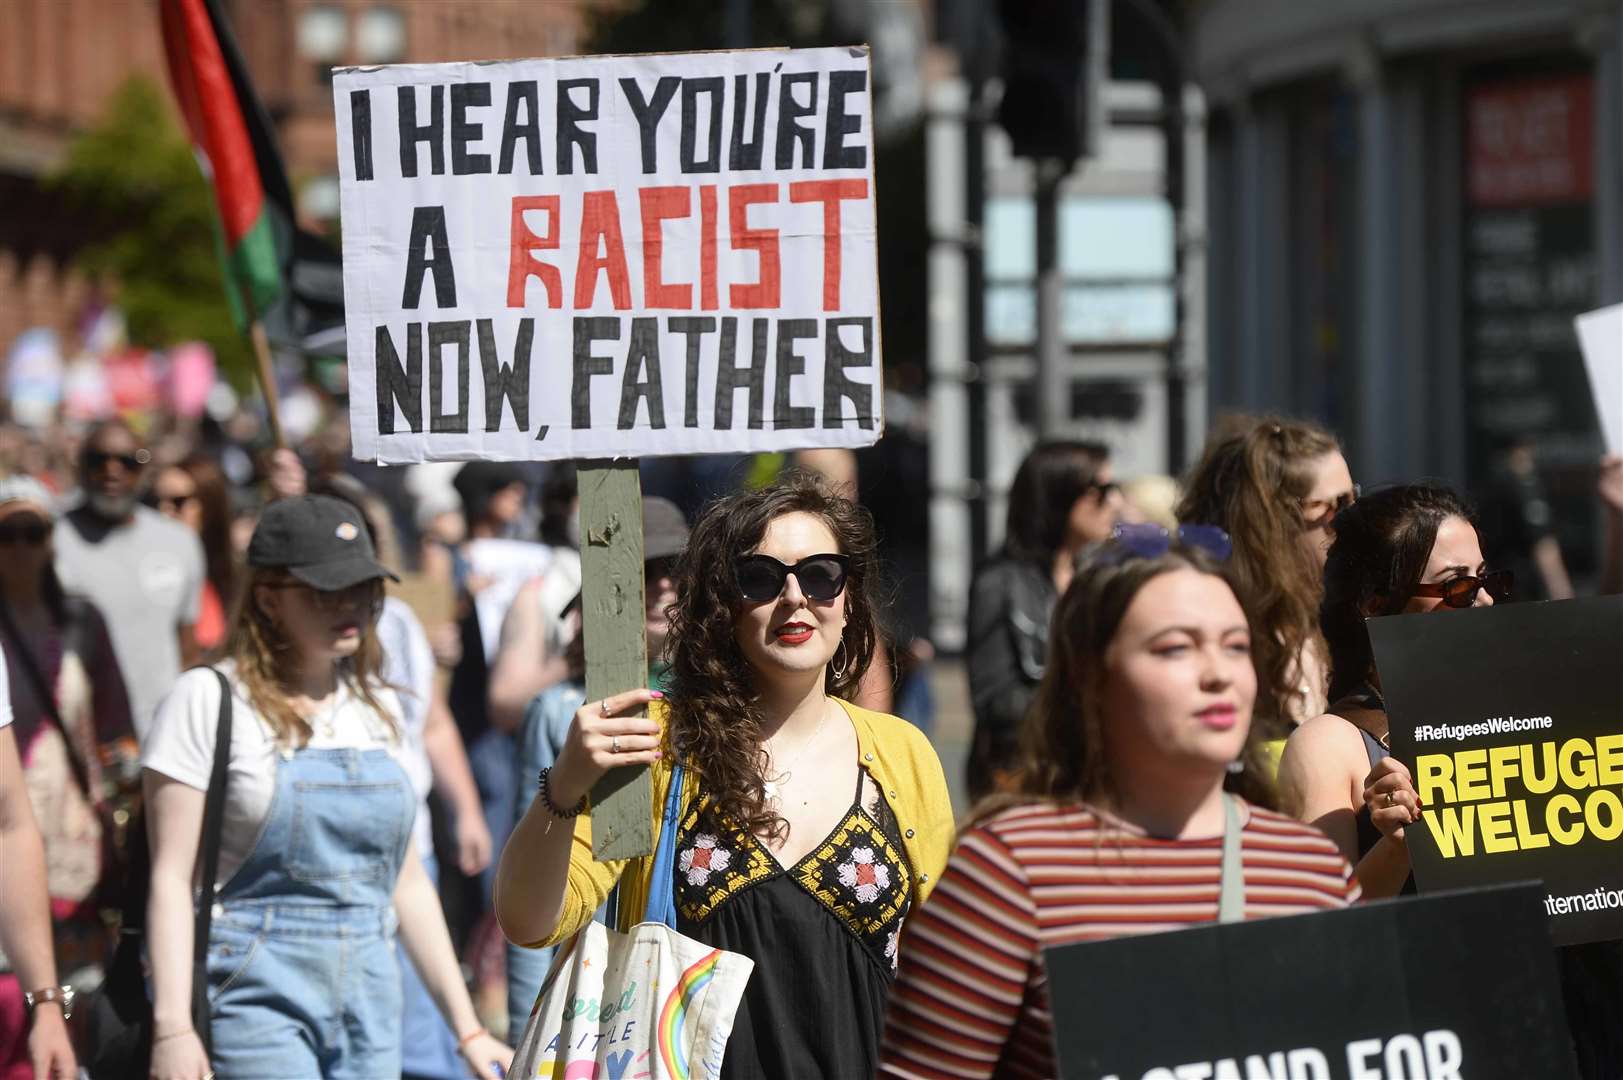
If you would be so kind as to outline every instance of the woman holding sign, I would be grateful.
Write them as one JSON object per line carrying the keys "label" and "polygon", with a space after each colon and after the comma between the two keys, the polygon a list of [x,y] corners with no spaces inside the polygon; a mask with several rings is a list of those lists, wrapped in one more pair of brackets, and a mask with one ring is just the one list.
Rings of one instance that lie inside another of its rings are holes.
{"label": "woman holding sign", "polygon": [[886,1031],[882,1073],[894,1076],[1036,1078],[1056,1076],[1044,948],[1207,923],[1342,908],[1360,895],[1347,863],[1319,831],[1261,807],[1268,797],[1251,768],[1237,775],[1245,799],[1223,790],[1236,762],[1254,760],[1260,739],[1251,721],[1259,681],[1252,651],[1253,626],[1228,566],[1229,539],[1215,527],[1183,526],[1175,537],[1154,524],[1117,526],[1114,538],[1088,555],[1053,614],[1050,661],[1024,729],[1024,756],[1015,794],[994,800],[963,836],[929,904],[910,927]]}
{"label": "woman holding sign", "polygon": [[655,830],[668,793],[673,758],[686,766],[676,845],[675,905],[679,932],[715,947],[747,955],[755,964],[725,1052],[722,1077],[785,1080],[872,1076],[902,927],[933,887],[952,840],[952,812],[940,763],[923,734],[903,721],[849,704],[877,640],[875,539],[869,515],[802,475],[791,474],[767,488],[726,498],[702,515],[676,568],[676,600],[669,613],[669,694],[638,689],[588,703],[577,712],[558,759],[540,775],[540,793],[508,842],[497,879],[497,914],[510,940],[539,948],[579,932],[618,882],[622,930],[646,907],[651,858],[600,864],[592,858],[591,817],[561,828],[584,810],[591,786],[611,767],[651,765]]}
{"label": "woman holding sign", "polygon": [[1336,538],[1327,560],[1321,626],[1331,654],[1330,711],[1303,724],[1289,739],[1281,764],[1280,785],[1285,804],[1301,819],[1321,827],[1355,865],[1366,895],[1375,899],[1413,891],[1404,828],[1419,819],[1420,802],[1407,768],[1389,754],[1385,705],[1364,620],[1373,616],[1468,609],[1507,598],[1513,581],[1508,571],[1487,572],[1474,514],[1457,494],[1445,487],[1419,484],[1389,488],[1365,497],[1336,518]]}
{"label": "woman holding sign", "polygon": [[[253,1077],[397,1076],[401,1074],[401,986],[395,951],[396,931],[478,1076],[493,1080],[512,1054],[478,1025],[433,887],[409,840],[417,800],[402,764],[400,703],[381,679],[376,626],[387,569],[378,563],[358,509],[328,496],[299,496],[273,502],[264,512],[247,551],[250,573],[219,668],[187,671],[160,707],[142,752],[153,863],[147,925],[154,1011],[151,1076],[159,1080]],[[203,903],[213,903],[206,964],[209,1053],[193,1021],[194,878],[219,727],[231,716],[217,881],[202,883]]]}

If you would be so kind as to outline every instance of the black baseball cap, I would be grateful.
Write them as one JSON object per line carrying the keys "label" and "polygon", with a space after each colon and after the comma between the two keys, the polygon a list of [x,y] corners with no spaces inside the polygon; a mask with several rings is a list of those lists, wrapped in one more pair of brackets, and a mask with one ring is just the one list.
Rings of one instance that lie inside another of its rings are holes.
{"label": "black baseball cap", "polygon": [[252,567],[284,569],[297,580],[321,591],[338,591],[382,576],[398,582],[399,578],[379,562],[359,508],[344,500],[327,495],[305,495],[274,501],[265,507],[248,547],[247,562]]}

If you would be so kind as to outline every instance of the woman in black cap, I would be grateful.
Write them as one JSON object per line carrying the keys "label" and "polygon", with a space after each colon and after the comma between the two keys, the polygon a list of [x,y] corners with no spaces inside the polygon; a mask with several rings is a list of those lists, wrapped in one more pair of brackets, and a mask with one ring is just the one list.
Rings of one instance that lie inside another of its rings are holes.
{"label": "woman in black cap", "polygon": [[[511,1055],[480,1026],[467,995],[434,890],[409,844],[416,799],[399,760],[399,702],[379,676],[380,655],[374,629],[388,571],[378,561],[357,509],[328,496],[301,496],[272,503],[265,511],[247,551],[250,574],[218,670],[187,671],[159,709],[142,754],[153,858],[148,924],[155,1020],[151,1076],[192,1080],[221,1076],[400,1076],[400,982],[393,949],[395,929],[460,1039],[461,1050],[479,1077],[494,1077]],[[210,1054],[194,1026],[192,1012],[193,882],[224,685],[231,689],[232,718],[218,875],[202,887],[213,912],[207,954]]]}

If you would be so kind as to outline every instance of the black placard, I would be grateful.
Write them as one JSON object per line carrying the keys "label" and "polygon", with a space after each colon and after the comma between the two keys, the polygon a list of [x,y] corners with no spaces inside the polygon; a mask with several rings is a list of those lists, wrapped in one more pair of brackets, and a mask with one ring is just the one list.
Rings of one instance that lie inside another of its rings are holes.
{"label": "black placard", "polygon": [[1405,830],[1417,886],[1424,891],[1533,879],[1545,882],[1537,904],[1548,915],[1556,944],[1623,938],[1623,596],[1393,616],[1367,621],[1387,705],[1393,752],[1410,768],[1425,806],[1422,827]]}
{"label": "black placard", "polygon": [[1536,911],[1537,889],[1523,885],[1375,903],[1338,911],[1205,927],[1045,950],[1060,1075],[1072,1080],[1381,1080],[1391,1077],[1486,1080],[1561,1080],[1575,1075],[1548,929]]}

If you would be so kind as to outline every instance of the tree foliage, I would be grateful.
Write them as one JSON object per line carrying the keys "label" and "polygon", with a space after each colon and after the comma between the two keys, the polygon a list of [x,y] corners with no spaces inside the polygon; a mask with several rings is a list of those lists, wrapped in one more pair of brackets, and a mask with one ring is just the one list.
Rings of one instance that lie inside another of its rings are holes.
{"label": "tree foliage", "polygon": [[160,349],[188,339],[206,341],[227,371],[249,371],[247,351],[231,317],[222,276],[219,233],[212,194],[162,88],[143,76],[134,76],[111,97],[100,121],[74,138],[62,166],[51,181],[77,209],[105,223],[100,237],[75,255],[75,264],[89,275],[114,281],[133,344]]}

